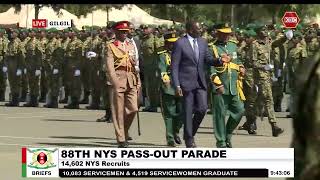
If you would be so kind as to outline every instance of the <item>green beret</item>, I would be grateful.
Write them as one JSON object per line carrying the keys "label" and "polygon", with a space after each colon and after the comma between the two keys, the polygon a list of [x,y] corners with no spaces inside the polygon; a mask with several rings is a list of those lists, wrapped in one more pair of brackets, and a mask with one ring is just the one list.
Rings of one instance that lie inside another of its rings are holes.
{"label": "green beret", "polygon": [[303,37],[303,34],[299,31],[294,31],[293,35],[294,33],[294,37]]}
{"label": "green beret", "polygon": [[300,24],[298,24],[296,28],[296,29],[300,31],[301,29],[302,31],[302,25]]}
{"label": "green beret", "polygon": [[0,33],[4,33],[3,34],[5,33],[5,29],[0,29]]}
{"label": "green beret", "polygon": [[251,37],[256,37],[257,35],[257,33],[252,29],[248,30],[245,30],[244,33],[246,36]]}
{"label": "green beret", "polygon": [[65,33],[70,32],[70,29],[68,28],[64,28],[66,29],[63,29],[64,34]]}
{"label": "green beret", "polygon": [[14,32],[18,34],[19,34],[19,30],[17,29],[12,29],[12,32]]}

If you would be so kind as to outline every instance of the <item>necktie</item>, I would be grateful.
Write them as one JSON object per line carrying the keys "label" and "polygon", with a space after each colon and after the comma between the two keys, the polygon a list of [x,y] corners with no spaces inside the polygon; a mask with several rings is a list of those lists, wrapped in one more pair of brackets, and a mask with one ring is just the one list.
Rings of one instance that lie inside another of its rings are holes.
{"label": "necktie", "polygon": [[196,61],[200,60],[199,59],[199,49],[197,43],[196,44],[197,40],[195,39],[194,38],[193,43],[194,50]]}

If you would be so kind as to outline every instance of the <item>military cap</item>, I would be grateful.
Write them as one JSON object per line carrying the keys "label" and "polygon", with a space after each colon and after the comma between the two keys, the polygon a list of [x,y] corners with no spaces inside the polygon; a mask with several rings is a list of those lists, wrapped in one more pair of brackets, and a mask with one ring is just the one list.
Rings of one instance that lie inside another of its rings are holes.
{"label": "military cap", "polygon": [[4,33],[3,34],[6,32],[5,29],[1,29],[0,27],[0,33]]}
{"label": "military cap", "polygon": [[177,41],[178,37],[178,35],[174,32],[169,32],[167,33],[166,33],[162,36],[164,36],[164,40],[169,42],[173,42]]}
{"label": "military cap", "polygon": [[11,29],[11,32],[15,32],[15,33],[19,34],[19,30],[17,29]]}
{"label": "military cap", "polygon": [[251,37],[256,37],[257,36],[256,32],[252,29],[248,30],[245,30],[244,33],[246,36]]}
{"label": "military cap", "polygon": [[28,29],[24,28],[21,28],[20,31],[20,33],[24,33],[28,32]]}
{"label": "military cap", "polygon": [[140,27],[140,29],[144,29],[149,28],[149,26],[145,24],[141,24]]}
{"label": "military cap", "polygon": [[295,30],[297,31],[294,31],[294,37],[303,37],[303,34],[299,31]]}
{"label": "military cap", "polygon": [[47,30],[48,29],[42,28],[38,28],[38,32],[46,32]]}
{"label": "military cap", "polygon": [[218,32],[227,33],[232,33],[232,30],[229,24],[227,23],[221,23],[214,25],[214,30],[215,28]]}
{"label": "military cap", "polygon": [[49,28],[47,32],[50,33],[57,33],[59,31],[55,28],[50,28],[50,30]]}
{"label": "military cap", "polygon": [[115,30],[124,31],[129,31],[130,30],[129,27],[129,22],[127,21],[120,21],[118,22],[113,25],[113,29]]}

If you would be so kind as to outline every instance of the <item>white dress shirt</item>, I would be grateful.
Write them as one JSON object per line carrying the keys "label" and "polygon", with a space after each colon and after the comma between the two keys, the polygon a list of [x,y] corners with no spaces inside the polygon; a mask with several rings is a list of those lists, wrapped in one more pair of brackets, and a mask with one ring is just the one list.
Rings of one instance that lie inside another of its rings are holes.
{"label": "white dress shirt", "polygon": [[[192,37],[187,33],[187,37],[191,45],[191,46],[193,49],[194,51],[193,43],[194,45],[194,39],[197,39]],[[196,40],[196,44],[199,48],[197,41]]]}

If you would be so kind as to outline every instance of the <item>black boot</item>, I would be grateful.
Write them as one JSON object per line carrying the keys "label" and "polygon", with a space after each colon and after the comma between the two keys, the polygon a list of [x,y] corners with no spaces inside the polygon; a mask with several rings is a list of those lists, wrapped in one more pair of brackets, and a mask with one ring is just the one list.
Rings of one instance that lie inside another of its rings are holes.
{"label": "black boot", "polygon": [[38,105],[38,97],[33,95],[31,95],[30,98],[30,102],[27,103],[22,106],[26,107],[38,107],[39,103]]}
{"label": "black boot", "polygon": [[284,130],[278,127],[276,123],[274,122],[275,123],[271,123],[272,129],[272,135],[275,137],[277,137],[284,132]]}
{"label": "black boot", "polygon": [[85,91],[84,93],[84,97],[83,98],[80,102],[80,104],[88,104],[89,103],[89,99],[90,91]]}
{"label": "black boot", "polygon": [[65,94],[64,99],[60,100],[59,103],[65,103],[63,104],[68,103],[69,92],[70,91],[65,89]]}
{"label": "black boot", "polygon": [[0,101],[5,101],[5,91],[1,90],[0,93]]}
{"label": "black boot", "polygon": [[71,103],[65,106],[64,107],[64,108],[69,109],[79,109],[79,102],[77,97],[71,97]]}
{"label": "black boot", "polygon": [[276,101],[274,104],[274,111],[277,112],[282,112],[281,105],[281,101]]}
{"label": "black boot", "polygon": [[49,108],[58,108],[58,98],[55,96],[51,96],[51,102],[48,104],[44,105],[44,107]]}
{"label": "black boot", "polygon": [[113,122],[112,119],[111,113],[111,109],[106,109],[106,113],[103,117],[96,120],[96,122],[103,122],[112,123]]}
{"label": "black boot", "polygon": [[22,91],[20,98],[20,102],[26,102],[27,92],[26,91]]}
{"label": "black boot", "polygon": [[97,97],[96,97],[92,99],[92,103],[88,106],[86,106],[86,109],[95,110],[99,110],[100,108],[100,96],[99,98]]}
{"label": "black boot", "polygon": [[18,106],[19,106],[19,94],[12,94],[12,98],[10,102],[5,104],[5,106],[13,107]]}
{"label": "black boot", "polygon": [[47,92],[45,91],[41,91],[41,95],[39,101],[40,102],[44,103],[45,101],[46,103],[46,96]]}

